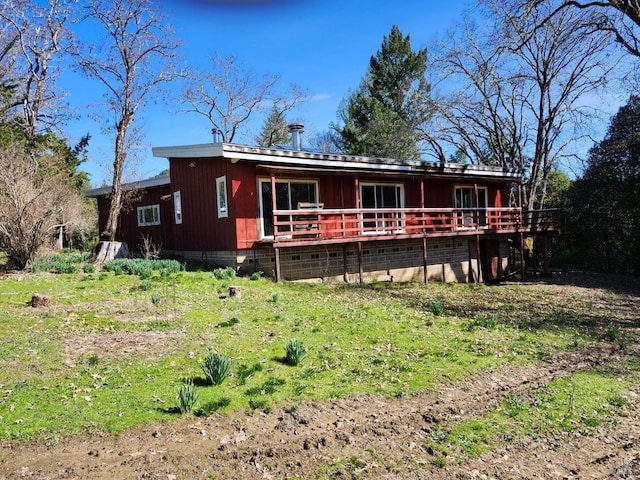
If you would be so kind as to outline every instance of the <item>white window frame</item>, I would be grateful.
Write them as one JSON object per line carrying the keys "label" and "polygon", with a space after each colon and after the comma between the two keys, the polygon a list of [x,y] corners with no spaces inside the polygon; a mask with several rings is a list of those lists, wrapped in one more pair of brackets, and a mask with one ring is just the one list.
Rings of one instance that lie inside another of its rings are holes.
{"label": "white window frame", "polygon": [[[137,207],[137,219],[139,227],[160,225],[160,204],[152,204],[154,205],[149,205]],[[146,221],[146,211],[151,211],[152,221]]]}
{"label": "white window frame", "polygon": [[[259,216],[260,238],[268,240],[275,237],[272,235],[265,235],[263,203],[262,184],[271,182],[270,178],[260,177],[262,178],[258,178],[258,186]],[[313,203],[319,203],[319,181],[311,179],[283,179],[277,178],[275,184],[286,183],[289,185],[289,192],[291,183],[306,184],[315,184],[315,199]],[[293,210],[297,209],[297,205],[291,205],[291,197],[289,193],[289,210]]]}
{"label": "white window frame", "polygon": [[228,193],[227,187],[226,176],[216,177],[216,190],[217,206],[218,218],[227,218],[229,214],[228,209]]}
{"label": "white window frame", "polygon": [[181,192],[177,191],[173,193],[174,207],[174,213],[175,223],[178,224],[182,224],[182,211]]}
{"label": "white window frame", "polygon": [[[485,186],[477,186],[479,201],[482,197],[484,200],[484,207],[479,207],[475,205],[475,189],[474,185],[460,184],[458,185],[454,185],[454,208],[459,209],[470,209],[478,212],[478,228],[483,229],[488,228],[488,220],[487,216],[488,202],[488,188]],[[459,206],[457,204],[457,192],[462,189],[466,189],[471,190],[471,198],[474,205],[470,206],[463,205]],[[456,221],[458,230],[462,230],[474,228],[473,220],[465,217],[458,213]],[[474,209],[484,209],[484,213],[481,212]]]}
{"label": "white window frame", "polygon": [[[404,221],[400,220],[404,215],[402,214],[396,218],[389,220],[382,216],[377,215],[371,220],[363,218],[362,225],[362,233],[367,235],[378,234],[389,234],[393,232],[400,233],[404,232]],[[374,189],[378,187],[394,187],[399,193],[399,197],[400,205],[393,208],[404,208],[405,204],[405,193],[404,184],[400,183],[372,182],[364,182],[359,184],[359,207],[363,209],[363,187],[374,187]],[[375,221],[375,227],[370,227],[368,224]],[[376,206],[373,208],[385,208]]]}

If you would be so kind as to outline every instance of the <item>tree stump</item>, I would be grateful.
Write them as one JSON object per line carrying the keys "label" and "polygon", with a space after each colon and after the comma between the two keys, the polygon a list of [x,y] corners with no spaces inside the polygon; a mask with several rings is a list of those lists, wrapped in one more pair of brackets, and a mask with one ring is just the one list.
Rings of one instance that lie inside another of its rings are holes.
{"label": "tree stump", "polygon": [[33,294],[32,297],[32,301],[31,299],[30,305],[35,308],[48,307],[50,304],[50,296],[46,295],[38,294]]}
{"label": "tree stump", "polygon": [[95,255],[93,260],[97,265],[101,265],[110,260],[117,258],[129,258],[129,253],[128,244],[125,242],[119,242],[101,241],[95,249]]}
{"label": "tree stump", "polygon": [[229,295],[230,297],[234,297],[241,298],[242,288],[239,286],[229,286]]}

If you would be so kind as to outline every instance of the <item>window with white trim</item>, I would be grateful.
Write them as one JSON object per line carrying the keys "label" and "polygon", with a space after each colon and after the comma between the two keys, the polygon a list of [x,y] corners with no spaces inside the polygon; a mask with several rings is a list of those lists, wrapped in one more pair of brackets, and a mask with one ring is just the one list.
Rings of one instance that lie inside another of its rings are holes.
{"label": "window with white trim", "polygon": [[149,226],[160,225],[160,207],[159,203],[154,205],[142,206],[137,208],[138,226]]}
{"label": "window with white trim", "polygon": [[175,223],[178,224],[182,224],[182,212],[181,195],[181,191],[177,191],[173,193],[174,205],[174,211]]}
{"label": "window with white trim", "polygon": [[360,208],[382,210],[381,212],[371,212],[363,213],[363,228],[366,233],[388,233],[391,231],[398,231],[404,228],[403,214],[399,212],[395,212],[383,211],[390,209],[399,209],[404,207],[404,186],[401,184],[384,184],[362,183],[360,186]]}
{"label": "window with white trim", "polygon": [[459,210],[456,213],[458,226],[462,228],[469,228],[474,226],[483,227],[487,225],[487,215],[486,211],[488,203],[487,198],[487,187],[477,187],[478,197],[477,206],[475,199],[475,190],[473,186],[456,186],[454,194],[454,207]]}
{"label": "window with white trim", "polygon": [[[293,210],[298,209],[299,204],[309,203],[318,204],[318,182],[306,180],[276,180],[275,185],[276,209],[281,210]],[[260,208],[260,222],[262,238],[273,237],[274,233],[272,196],[270,179],[261,179],[259,182],[260,186],[259,190],[260,194],[259,204]],[[289,226],[285,225],[279,227],[279,232],[290,230]],[[287,220],[286,216],[278,220]]]}
{"label": "window with white trim", "polygon": [[221,176],[216,179],[217,204],[218,214],[218,218],[224,218],[228,217],[227,189],[226,176]]}

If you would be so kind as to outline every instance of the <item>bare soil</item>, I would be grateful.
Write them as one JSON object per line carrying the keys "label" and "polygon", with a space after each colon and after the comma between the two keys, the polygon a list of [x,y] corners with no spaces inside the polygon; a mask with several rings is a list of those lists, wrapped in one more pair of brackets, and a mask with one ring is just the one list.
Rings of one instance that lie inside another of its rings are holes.
{"label": "bare soil", "polygon": [[[636,341],[622,351],[612,344],[559,354],[543,363],[527,366],[514,366],[486,373],[462,384],[451,384],[438,391],[398,398],[364,395],[298,405],[294,411],[276,410],[269,412],[214,414],[205,418],[188,417],[166,424],[148,425],[129,430],[120,435],[85,434],[62,438],[54,443],[0,444],[0,479],[194,479],[359,478],[399,479],[640,479],[640,414],[637,409],[640,385],[635,386],[626,416],[599,426],[587,435],[579,433],[544,434],[535,439],[516,439],[475,458],[456,456],[440,466],[427,440],[431,431],[480,415],[508,396],[533,394],[553,380],[592,368],[609,368],[623,356],[639,357],[640,351]],[[640,325],[640,290],[637,283],[616,283],[616,302],[622,302],[609,308],[621,309],[628,324],[625,328],[637,331]],[[557,279],[559,296],[566,289],[588,296],[591,288],[604,288],[591,277],[566,279]],[[100,344],[94,337],[92,347],[109,349],[109,342]],[[143,343],[156,341],[142,336]]]}

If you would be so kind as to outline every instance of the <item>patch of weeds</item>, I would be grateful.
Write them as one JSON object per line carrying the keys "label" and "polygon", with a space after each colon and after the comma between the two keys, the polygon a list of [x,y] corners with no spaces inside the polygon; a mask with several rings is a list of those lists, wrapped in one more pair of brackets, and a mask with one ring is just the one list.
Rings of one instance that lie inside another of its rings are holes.
{"label": "patch of weeds", "polygon": [[615,392],[617,393],[610,394],[607,398],[607,403],[615,407],[623,407],[627,405],[628,403],[628,399],[624,396],[622,394]]}
{"label": "patch of weeds", "polygon": [[292,366],[297,366],[302,360],[306,356],[306,351],[304,347],[300,341],[296,339],[289,341],[286,346],[285,351],[285,359],[286,363]]}
{"label": "patch of weeds", "polygon": [[199,395],[192,382],[189,381],[180,387],[178,394],[178,407],[179,411],[183,414],[189,413],[193,411],[197,402]]}
{"label": "patch of weeds", "polygon": [[153,292],[150,296],[151,303],[155,306],[157,306],[161,303],[162,299],[162,295],[161,294],[157,292]]}
{"label": "patch of weeds", "polygon": [[481,315],[476,315],[472,321],[468,322],[465,326],[465,330],[472,332],[477,328],[494,329],[498,326],[498,322],[497,318],[493,315],[486,319]]}
{"label": "patch of weeds", "polygon": [[442,302],[437,301],[432,303],[431,308],[432,312],[434,316],[441,316],[444,314],[445,308]]}
{"label": "patch of weeds", "polygon": [[150,280],[148,279],[144,279],[141,283],[139,287],[140,290],[143,291],[148,291],[152,288],[152,284]]}
{"label": "patch of weeds", "polygon": [[231,280],[235,278],[236,274],[235,270],[231,267],[226,267],[228,268],[216,268],[213,272],[213,276],[218,280]]}
{"label": "patch of weeds", "polygon": [[275,303],[277,303],[280,297],[280,295],[277,291],[276,293],[273,293],[271,298],[270,301],[270,302]]}
{"label": "patch of weeds", "polygon": [[232,318],[226,321],[224,321],[218,324],[218,327],[222,328],[231,327],[239,323],[239,321],[236,317],[232,317]]}
{"label": "patch of weeds", "polygon": [[611,342],[616,343],[621,350],[626,349],[626,340],[623,332],[618,325],[611,325],[607,330],[605,335],[607,340]]}
{"label": "patch of weeds", "polygon": [[367,469],[368,465],[358,456],[355,455],[338,461],[326,468],[326,474],[327,478],[345,478],[358,479]]}
{"label": "patch of weeds", "polygon": [[231,362],[230,358],[214,352],[209,352],[202,362],[201,367],[208,381],[215,386],[220,385],[229,374]]}
{"label": "patch of weeds", "polygon": [[261,384],[261,385],[250,388],[245,391],[245,396],[267,395],[271,395],[277,391],[276,387],[284,385],[287,382],[283,379],[278,378],[274,377],[271,377]]}
{"label": "patch of weeds", "polygon": [[94,265],[89,263],[87,263],[83,265],[83,269],[84,273],[88,274],[95,273],[96,269]]}
{"label": "patch of weeds", "polygon": [[245,385],[247,381],[254,373],[259,372],[263,370],[262,364],[258,363],[254,363],[253,365],[243,364],[239,365],[236,372],[236,376],[238,380],[238,385]]}
{"label": "patch of weeds", "polygon": [[440,468],[442,468],[446,467],[447,463],[446,457],[442,456],[439,455],[434,458],[433,463],[436,466]]}
{"label": "patch of weeds", "polygon": [[251,274],[250,279],[252,281],[256,281],[261,279],[262,273],[263,272],[255,272]]}
{"label": "patch of weeds", "polygon": [[253,398],[249,400],[249,408],[253,411],[260,409],[266,413],[270,413],[272,409],[267,399],[253,399]]}
{"label": "patch of weeds", "polygon": [[217,411],[221,409],[226,407],[231,404],[231,399],[228,397],[222,397],[222,398],[212,401],[206,403],[201,406],[198,411],[196,415],[203,416],[208,416]]}

